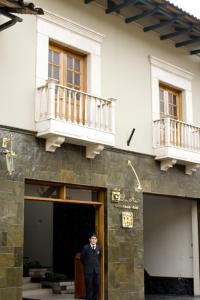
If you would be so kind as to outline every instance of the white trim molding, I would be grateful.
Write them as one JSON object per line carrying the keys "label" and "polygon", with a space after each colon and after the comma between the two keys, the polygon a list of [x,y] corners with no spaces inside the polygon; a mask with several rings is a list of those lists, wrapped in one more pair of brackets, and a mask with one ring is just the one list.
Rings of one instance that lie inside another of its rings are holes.
{"label": "white trim molding", "polygon": [[38,16],[39,19],[46,20],[47,22],[60,27],[66,30],[70,30],[70,31],[88,38],[93,40],[99,43],[102,43],[105,37],[106,36],[93,30],[87,27],[77,23],[67,18],[62,17],[56,14],[46,10],[44,11],[44,15]]}
{"label": "white trim molding", "polygon": [[48,79],[48,56],[49,42],[52,41],[80,52],[87,55],[87,92],[99,96],[101,95],[101,44],[104,40],[105,36],[97,32],[79,24],[71,20],[61,17],[53,13],[46,11],[44,16],[37,16],[37,53],[36,76],[36,83],[37,87],[45,84]]}
{"label": "white trim molding", "polygon": [[157,68],[161,69],[166,72],[174,74],[180,77],[182,77],[191,81],[193,77],[193,74],[190,72],[183,69],[179,67],[169,63],[165,61],[160,59],[153,56],[150,56],[149,58],[151,65],[156,67]]}
{"label": "white trim molding", "polygon": [[193,123],[192,99],[192,82],[193,74],[177,66],[171,64],[155,57],[150,55],[149,59],[151,67],[151,79],[152,101],[152,107],[153,121],[158,120],[160,117],[159,91],[159,83],[161,82],[171,86],[179,89],[182,91],[183,111],[183,121],[189,124]]}

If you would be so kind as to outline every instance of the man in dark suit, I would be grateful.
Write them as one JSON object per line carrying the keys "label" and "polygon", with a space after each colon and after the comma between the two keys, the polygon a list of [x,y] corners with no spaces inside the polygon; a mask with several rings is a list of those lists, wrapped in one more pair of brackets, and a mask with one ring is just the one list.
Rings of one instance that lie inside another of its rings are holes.
{"label": "man in dark suit", "polygon": [[89,244],[85,245],[82,250],[80,257],[82,264],[83,262],[85,280],[86,294],[86,299],[89,300],[96,300],[98,299],[98,295],[100,279],[100,261],[101,249],[99,245],[97,243],[97,238],[96,234],[92,234],[89,239]]}

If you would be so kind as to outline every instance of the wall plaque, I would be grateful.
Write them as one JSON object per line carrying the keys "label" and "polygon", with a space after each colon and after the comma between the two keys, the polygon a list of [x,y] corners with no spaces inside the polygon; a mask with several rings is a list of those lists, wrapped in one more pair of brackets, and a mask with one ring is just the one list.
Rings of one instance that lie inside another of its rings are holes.
{"label": "wall plaque", "polygon": [[138,210],[139,208],[139,200],[134,198],[134,195],[131,196],[133,197],[127,198],[124,192],[120,192],[122,191],[118,188],[114,188],[111,192],[111,201],[113,202],[115,207],[118,208],[129,209]]}
{"label": "wall plaque", "polygon": [[133,228],[133,212],[129,212],[125,211],[123,212],[122,213],[122,227],[125,228]]}
{"label": "wall plaque", "polygon": [[121,194],[120,189],[116,188],[112,190],[111,196],[112,202],[119,202],[121,198]]}

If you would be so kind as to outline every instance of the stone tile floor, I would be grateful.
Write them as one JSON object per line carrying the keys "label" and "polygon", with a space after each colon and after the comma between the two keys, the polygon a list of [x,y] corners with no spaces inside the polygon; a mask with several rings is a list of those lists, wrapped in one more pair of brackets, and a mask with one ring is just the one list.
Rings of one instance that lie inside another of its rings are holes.
{"label": "stone tile floor", "polygon": [[[35,295],[33,299],[32,297],[23,298],[23,300],[75,300],[74,295],[68,294],[59,295],[53,294],[49,294],[51,295],[36,296]],[[80,299],[83,300],[85,299]]]}
{"label": "stone tile floor", "polygon": [[[200,300],[200,297],[184,296],[175,296],[157,295],[146,295],[145,298],[145,300]],[[74,296],[72,295],[68,295],[64,294],[66,295],[47,295],[42,297],[36,298],[32,299],[30,297],[29,300],[38,300],[36,299],[45,300],[75,300]],[[28,300],[28,298],[26,298],[27,300]],[[80,299],[83,300],[85,299]]]}

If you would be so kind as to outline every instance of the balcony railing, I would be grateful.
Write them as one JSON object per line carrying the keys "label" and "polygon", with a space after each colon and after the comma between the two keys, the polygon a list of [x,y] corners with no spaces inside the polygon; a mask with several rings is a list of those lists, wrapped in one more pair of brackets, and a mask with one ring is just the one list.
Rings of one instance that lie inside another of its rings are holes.
{"label": "balcony railing", "polygon": [[186,166],[185,173],[190,175],[200,167],[200,128],[174,119],[166,118],[154,121],[153,128],[153,142],[154,150],[156,157],[154,158],[161,161],[161,170],[166,170],[170,167],[177,163],[182,164]]}
{"label": "balcony railing", "polygon": [[115,126],[114,101],[111,99],[104,99],[84,92],[67,87],[59,85],[53,82],[49,82],[49,83],[43,86],[38,88],[38,93],[36,109],[36,122],[37,122],[49,119],[53,119],[63,121],[71,124],[75,124],[86,127],[92,128],[103,131],[113,133]]}
{"label": "balcony railing", "polygon": [[187,124],[183,122],[168,118],[164,118],[156,121],[154,121],[154,146],[155,148],[168,146],[175,147],[195,152],[200,152],[200,128],[192,125]]}
{"label": "balcony railing", "polygon": [[35,115],[37,136],[46,139],[46,151],[54,152],[60,145],[66,141],[76,144],[86,146],[86,158],[93,158],[103,150],[105,145],[114,146],[115,128],[115,103],[114,99],[105,99],[77,90],[57,84],[53,81],[49,81],[46,85],[39,87],[37,91]]}

